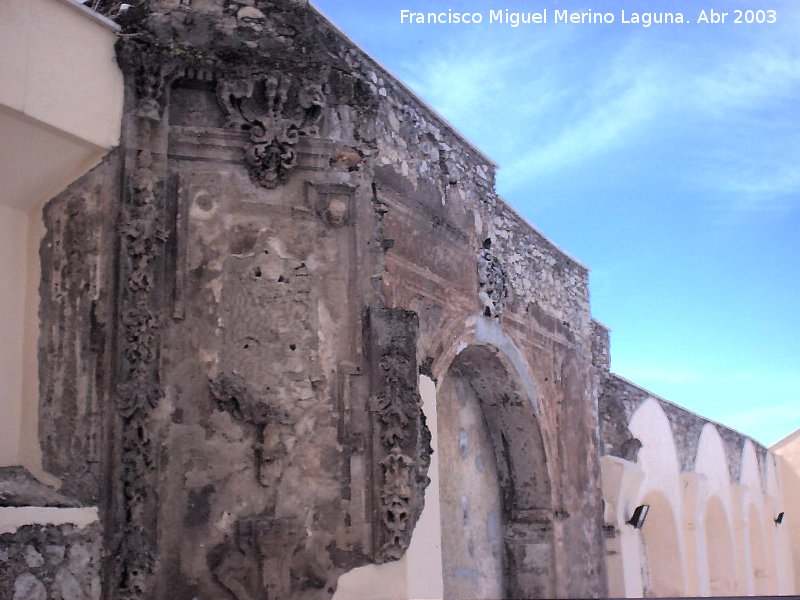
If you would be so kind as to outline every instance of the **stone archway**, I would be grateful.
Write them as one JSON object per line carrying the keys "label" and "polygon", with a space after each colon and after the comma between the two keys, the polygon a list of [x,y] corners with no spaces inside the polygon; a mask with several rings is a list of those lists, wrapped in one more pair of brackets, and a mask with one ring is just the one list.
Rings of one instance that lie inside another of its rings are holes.
{"label": "stone archway", "polygon": [[531,400],[524,392],[516,373],[496,348],[476,344],[467,348],[456,356],[442,380],[437,395],[437,401],[442,517],[442,555],[445,598],[529,598],[553,596],[555,589],[551,490],[543,439]]}

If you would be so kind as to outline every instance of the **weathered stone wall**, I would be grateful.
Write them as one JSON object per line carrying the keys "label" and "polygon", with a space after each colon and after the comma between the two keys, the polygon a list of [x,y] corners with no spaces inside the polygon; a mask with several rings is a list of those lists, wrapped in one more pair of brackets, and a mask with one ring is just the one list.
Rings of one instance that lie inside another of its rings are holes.
{"label": "weathered stone wall", "polygon": [[[117,58],[126,76],[126,119],[120,152],[51,203],[46,221],[42,360],[44,464],[101,507],[108,558],[103,579],[108,597],[327,598],[341,573],[359,565],[395,560],[406,550],[422,507],[430,439],[420,407],[417,371],[441,376],[478,326],[499,331],[520,352],[522,385],[532,392],[530,407],[511,406],[492,435],[508,479],[522,467],[528,436],[509,440],[516,411],[523,410],[542,457],[541,472],[507,499],[504,516],[514,595],[600,596],[605,592],[598,457],[596,335],[589,313],[586,269],[559,251],[495,195],[493,164],[302,2],[154,1],[125,11]],[[534,502],[526,485],[547,490]],[[55,434],[60,418],[76,426]]]}
{"label": "weathered stone wall", "polygon": [[524,355],[541,406],[540,425],[548,442],[547,453],[553,485],[548,526],[554,531],[556,552],[556,593],[572,596],[602,595],[604,583],[600,530],[599,470],[597,463],[596,375],[592,367],[591,329],[586,269],[560,251],[513,212],[493,191],[494,168],[484,157],[455,138],[436,117],[421,108],[412,114],[392,105],[408,103],[407,92],[387,85],[387,100],[379,105],[377,126],[379,151],[375,170],[376,196],[385,205],[382,232],[386,251],[383,290],[390,303],[412,309],[420,315],[420,362],[430,365],[435,376],[442,377],[460,341],[469,342],[467,334],[475,319],[499,320],[502,329]]}
{"label": "weathered stone wall", "polygon": [[592,367],[592,346],[586,269],[558,249],[525,222],[493,192],[494,166],[476,151],[463,143],[433,114],[421,107],[412,112],[402,108],[414,100],[401,88],[376,75],[387,96],[378,106],[377,134],[378,148],[375,170],[376,197],[385,206],[382,226],[383,246],[387,248],[382,279],[384,294],[392,305],[409,308],[420,315],[419,362],[431,366],[434,376],[442,377],[459,341],[469,342],[470,319],[495,319],[525,357],[541,406],[540,425],[548,442],[547,453],[553,486],[548,527],[553,527],[556,543],[556,593],[575,597],[601,595],[604,588],[597,437],[596,374]]}
{"label": "weathered stone wall", "polygon": [[13,533],[0,534],[0,597],[12,600],[46,600],[51,597],[63,600],[99,600],[101,596],[102,538],[99,523],[81,528],[70,525],[29,525],[21,527]]}
{"label": "weathered stone wall", "polygon": [[41,243],[40,321],[43,325],[39,340],[40,391],[39,432],[44,468],[63,481],[62,491],[88,504],[97,504],[103,494],[106,481],[107,395],[112,375],[109,331],[114,294],[113,260],[116,243],[116,199],[119,193],[117,182],[118,155],[112,154],[99,166],[45,205],[43,219],[47,233]]}

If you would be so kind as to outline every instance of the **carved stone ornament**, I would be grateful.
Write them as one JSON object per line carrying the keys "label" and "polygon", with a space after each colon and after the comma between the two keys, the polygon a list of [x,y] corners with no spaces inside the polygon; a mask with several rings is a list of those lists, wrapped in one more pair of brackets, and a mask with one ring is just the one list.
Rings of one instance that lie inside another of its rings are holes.
{"label": "carved stone ornament", "polygon": [[325,103],[322,87],[319,83],[299,82],[284,74],[261,74],[248,77],[221,79],[217,87],[217,98],[227,118],[226,127],[249,131],[250,138],[245,157],[253,178],[260,186],[273,189],[286,180],[288,175],[297,164],[296,146],[303,135],[315,136],[319,134]]}
{"label": "carved stone ornament", "polygon": [[[372,399],[372,410],[376,416],[376,449],[377,453],[380,528],[376,557],[379,562],[400,559],[408,547],[415,523],[421,512],[425,489],[430,481],[427,475],[432,449],[430,445],[431,435],[426,423],[417,386],[417,373],[415,356],[415,336],[392,335],[384,346],[378,363],[379,391]],[[394,327],[388,328],[399,331],[408,315],[387,312],[385,317]]]}
{"label": "carved stone ornament", "polygon": [[491,249],[491,240],[487,239],[483,242],[483,246],[478,252],[477,259],[478,281],[479,286],[478,293],[483,309],[484,316],[493,317],[499,317],[504,310],[508,296],[508,275],[498,258],[494,255]]}
{"label": "carved stone ornament", "polygon": [[[118,408],[122,422],[121,431],[122,490],[125,508],[125,520],[118,552],[121,582],[120,599],[138,598],[147,593],[149,578],[153,571],[157,545],[150,517],[155,509],[152,489],[156,458],[152,430],[152,412],[162,397],[158,363],[161,336],[158,297],[156,290],[157,266],[167,237],[159,198],[163,184],[153,171],[153,159],[148,148],[139,152],[135,170],[131,179],[129,200],[123,205],[120,228],[122,251],[121,262],[124,294],[121,304],[121,339],[120,346],[122,369],[118,386]],[[141,127],[147,137],[150,132],[150,116],[143,116]]]}

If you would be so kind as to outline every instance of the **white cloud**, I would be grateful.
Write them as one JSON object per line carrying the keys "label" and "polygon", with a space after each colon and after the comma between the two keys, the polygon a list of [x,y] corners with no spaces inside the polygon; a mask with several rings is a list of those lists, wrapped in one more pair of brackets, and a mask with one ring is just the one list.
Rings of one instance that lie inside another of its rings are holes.
{"label": "white cloud", "polygon": [[[598,45],[586,35],[591,29],[556,28],[498,33],[496,29],[479,36],[446,37],[421,60],[406,63],[400,70],[412,88],[501,164],[502,193],[533,189],[542,176],[575,172],[590,161],[598,165],[608,153],[628,146],[629,156],[656,155],[661,147],[676,157],[664,166],[675,169],[674,180],[705,195],[723,199],[725,212],[783,211],[794,206],[800,198],[800,131],[794,117],[796,99],[800,93],[800,37],[775,28],[731,30],[712,37],[687,30],[679,36],[657,36],[653,31],[609,30]],[[794,6],[781,7],[782,24],[800,13]]]}
{"label": "white cloud", "polygon": [[727,426],[739,431],[744,431],[762,443],[768,446],[779,441],[800,427],[800,397],[790,401],[769,401],[754,407],[722,414],[718,420]]}

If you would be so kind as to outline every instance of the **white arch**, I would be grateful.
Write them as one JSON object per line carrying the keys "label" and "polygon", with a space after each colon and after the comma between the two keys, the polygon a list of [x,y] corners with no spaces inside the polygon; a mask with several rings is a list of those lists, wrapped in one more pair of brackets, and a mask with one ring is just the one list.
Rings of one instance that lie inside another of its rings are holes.
{"label": "white arch", "polygon": [[740,476],[739,483],[746,487],[752,496],[763,495],[762,480],[757,457],[754,445],[751,440],[747,439],[743,445],[741,461]]}
{"label": "white arch", "polygon": [[[629,426],[631,433],[642,442],[638,463],[645,474],[634,504],[620,509],[630,511],[632,507],[652,499],[659,500],[650,510],[670,511],[671,515],[649,515],[648,520],[652,519],[651,527],[671,527],[674,531],[660,536],[664,540],[674,540],[675,549],[668,554],[656,551],[653,547],[658,537],[649,534],[642,536],[642,564],[649,580],[644,582],[644,592],[651,594],[668,593],[682,595],[687,594],[686,575],[686,551],[683,533],[680,526],[682,515],[680,465],[671,425],[660,403],[653,398],[649,398],[634,411]],[[675,583],[667,589],[664,582],[667,571]],[[678,569],[675,568],[675,552],[678,559]],[[649,527],[646,520],[644,527]],[[667,564],[661,564],[668,559]],[[651,547],[647,548],[648,541]]]}
{"label": "white arch", "polygon": [[723,441],[718,431],[713,423],[706,423],[703,427],[698,444],[698,448],[694,468],[695,472],[704,475],[706,480],[706,490],[708,496],[716,496],[720,499],[728,515],[733,514],[733,500],[732,502],[730,471]]}
{"label": "white arch", "polygon": [[738,594],[745,593],[744,563],[741,551],[741,543],[735,543],[744,533],[735,524],[736,515],[741,515],[741,507],[737,502],[732,489],[729,466],[724,444],[714,423],[706,423],[701,431],[695,463],[695,472],[702,476],[705,482],[705,489],[697,505],[699,512],[696,519],[699,526],[696,531],[699,584],[700,595]]}
{"label": "white arch", "polygon": [[645,473],[638,495],[642,497],[652,490],[659,491],[667,497],[675,515],[680,516],[680,468],[676,445],[669,420],[659,402],[653,398],[649,398],[640,405],[632,416],[629,426],[631,433],[642,442],[637,461]]}
{"label": "white arch", "polygon": [[661,491],[651,490],[641,500],[650,507],[647,519],[641,530],[644,554],[646,558],[645,585],[645,595],[651,597],[673,597],[685,595],[685,581],[678,577],[673,566],[676,555],[680,555],[681,541],[681,534],[678,522],[667,497]]}

